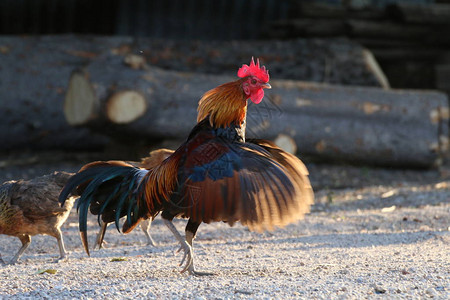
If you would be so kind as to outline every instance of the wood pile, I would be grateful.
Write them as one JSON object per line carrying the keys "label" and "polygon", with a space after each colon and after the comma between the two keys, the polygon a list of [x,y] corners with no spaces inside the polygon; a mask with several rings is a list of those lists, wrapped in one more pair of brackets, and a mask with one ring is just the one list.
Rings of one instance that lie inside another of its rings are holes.
{"label": "wood pile", "polygon": [[329,37],[341,36],[349,38],[360,43],[372,52],[386,75],[392,87],[403,88],[437,88],[450,92],[448,72],[450,64],[450,3],[395,3],[384,8],[376,7],[358,7],[321,4],[307,1],[303,1],[298,4],[297,10],[293,14],[297,16],[291,19],[281,20],[273,22],[268,34],[272,38]]}
{"label": "wood pile", "polygon": [[[259,105],[249,104],[247,123],[247,136],[275,140],[293,152],[319,159],[376,165],[427,167],[439,165],[443,156],[449,149],[448,132],[449,112],[446,94],[430,91],[390,90],[371,87],[348,87],[289,80],[274,80],[270,81],[273,89],[267,92],[267,98]],[[107,134],[117,140],[141,141],[172,140],[176,145],[182,142],[196,122],[196,109],[198,100],[204,92],[222,83],[237,79],[233,77],[162,70],[156,66],[146,65],[139,69],[132,68],[125,63],[126,57],[106,55],[95,59],[81,71],[74,72],[70,80],[65,102],[67,108],[65,112],[67,121],[78,120],[71,124],[85,127],[97,133]],[[70,108],[78,106],[89,108],[82,117],[79,110]],[[118,106],[111,104],[121,101],[126,104]],[[127,104],[134,101],[140,104],[133,106]]]}
{"label": "wood pile", "polygon": [[[359,44],[343,39],[298,39],[294,41],[239,41],[223,42],[158,40],[145,38],[60,35],[56,36],[0,36],[0,43],[0,127],[0,152],[12,152],[19,150],[43,150],[60,149],[76,151],[102,149],[111,143],[111,139],[103,134],[94,135],[85,128],[72,127],[67,123],[76,124],[78,119],[93,108],[74,103],[72,108],[64,105],[69,78],[75,69],[81,69],[97,58],[108,54],[123,57],[123,63],[133,69],[140,69],[147,63],[168,70],[206,74],[235,74],[237,66],[248,62],[252,55],[258,57],[270,67],[272,78],[283,78],[351,85],[382,86],[382,82],[376,77],[370,55]],[[110,101],[115,108],[134,104],[136,110],[143,109],[138,105],[145,105],[136,93],[129,93],[126,100]],[[83,82],[75,79],[71,82],[72,90],[80,89],[87,92],[83,97],[91,97],[88,89],[83,88]],[[66,121],[64,113],[68,108],[79,113]],[[108,62],[98,68],[107,71],[109,67]],[[125,122],[129,117],[121,115]],[[204,91],[199,90],[197,97]]]}
{"label": "wood pile", "polygon": [[[376,165],[427,167],[438,165],[448,149],[448,126],[449,114],[447,97],[440,92],[381,89],[381,81],[375,79],[376,87],[349,87],[284,79],[308,70],[313,74],[325,74],[343,84],[342,79],[353,79],[355,74],[370,74],[370,78],[378,78],[367,68],[368,56],[363,59],[363,47],[354,48],[344,40],[307,40],[248,43],[233,42],[223,43],[193,42],[166,42],[167,49],[161,41],[123,37],[97,37],[45,36],[41,37],[0,37],[0,55],[4,58],[0,71],[0,97],[3,108],[0,112],[0,151],[23,149],[54,149],[75,150],[105,147],[114,140],[129,148],[142,145],[150,146],[168,141],[175,145],[183,141],[195,123],[197,102],[204,92],[220,84],[235,79],[236,66],[247,62],[253,52],[270,68],[273,89],[267,93],[268,97],[262,104],[249,106],[248,125],[248,136],[277,140],[293,151],[320,160],[335,160]],[[340,57],[340,68],[326,63],[326,57]],[[222,62],[223,72],[215,71],[216,62]],[[183,56],[179,49],[192,49]],[[234,53],[245,53],[247,57],[241,57]],[[305,58],[297,54],[310,53]],[[331,56],[320,53],[330,51]],[[326,48],[329,42],[335,46]]]}

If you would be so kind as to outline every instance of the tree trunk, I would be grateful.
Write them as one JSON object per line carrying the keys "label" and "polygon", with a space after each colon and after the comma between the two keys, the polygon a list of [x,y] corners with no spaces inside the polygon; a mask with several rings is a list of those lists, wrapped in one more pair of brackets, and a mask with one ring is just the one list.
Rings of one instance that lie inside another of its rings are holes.
{"label": "tree trunk", "polygon": [[[375,88],[351,87],[336,86],[274,79],[270,81],[274,89],[266,92],[267,99],[257,106],[249,102],[247,130],[247,136],[274,139],[281,133],[293,139],[300,155],[310,155],[321,159],[340,160],[376,165],[385,165],[421,167],[439,164],[441,157],[448,148],[448,107],[447,98],[443,93],[428,91],[387,90]],[[99,107],[98,111],[91,113],[99,117],[83,123],[94,131],[108,134],[121,139],[125,138],[137,141],[160,139],[169,139],[181,141],[186,138],[191,128],[195,125],[197,102],[203,93],[217,85],[236,79],[231,77],[166,71],[156,67],[146,66],[141,70],[132,69],[123,64],[123,56],[105,56],[98,58],[86,68],[85,72],[89,75],[88,83],[94,90],[96,103],[90,107]],[[137,114],[126,122],[115,122],[107,117],[108,102],[124,91],[134,91],[146,99],[145,112]],[[75,93],[71,101],[78,101],[78,97]],[[80,96],[85,94],[84,90],[79,90]]]}

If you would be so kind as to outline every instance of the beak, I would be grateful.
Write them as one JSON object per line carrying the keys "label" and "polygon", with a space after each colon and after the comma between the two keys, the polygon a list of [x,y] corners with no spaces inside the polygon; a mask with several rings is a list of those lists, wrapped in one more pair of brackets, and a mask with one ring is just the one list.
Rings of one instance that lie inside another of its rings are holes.
{"label": "beak", "polygon": [[265,83],[261,85],[262,88],[271,89],[272,88],[270,84],[269,83]]}

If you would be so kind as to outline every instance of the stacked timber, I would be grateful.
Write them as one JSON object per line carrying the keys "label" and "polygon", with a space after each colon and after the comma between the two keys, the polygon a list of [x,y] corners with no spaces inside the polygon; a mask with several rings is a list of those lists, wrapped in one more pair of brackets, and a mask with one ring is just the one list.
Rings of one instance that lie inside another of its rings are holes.
{"label": "stacked timber", "polygon": [[[183,141],[195,123],[197,102],[204,92],[220,84],[235,79],[236,66],[247,62],[252,51],[257,56],[261,55],[260,48],[279,49],[271,55],[260,56],[271,72],[273,90],[267,92],[267,99],[259,105],[250,105],[248,116],[248,136],[273,139],[302,155],[308,155],[317,159],[337,160],[369,164],[420,167],[438,165],[448,148],[448,103],[445,94],[429,91],[401,91],[370,87],[341,86],[285,79],[305,68],[295,57],[310,45],[314,45],[307,57],[312,71],[318,66],[326,67],[313,74],[335,74],[336,78],[351,78],[355,71],[368,68],[353,56],[359,52],[346,52],[345,39],[337,42],[343,47],[330,47],[327,51],[337,52],[332,56],[342,58],[338,71],[321,56],[315,57],[328,41],[320,40],[298,42],[302,49],[286,51],[285,45],[293,46],[284,42],[248,43],[232,42],[220,45],[216,52],[211,50],[201,61],[195,54],[191,60],[175,50],[155,47],[151,40],[122,37],[95,37],[46,36],[42,37],[0,37],[0,54],[2,58],[0,73],[0,150],[47,149],[79,150],[106,147],[111,141],[117,141],[129,148],[137,144],[149,146],[171,140],[175,146]],[[214,59],[233,52],[234,47],[245,49],[246,57],[232,56],[225,60],[223,73],[214,72]],[[185,44],[169,43],[170,47],[177,45],[181,48],[194,45],[190,42]]]}
{"label": "stacked timber", "polygon": [[[378,165],[421,167],[439,165],[449,146],[448,135],[449,110],[447,96],[442,93],[430,91],[392,90],[369,87],[347,87],[289,80],[272,79],[271,82],[273,89],[267,92],[267,99],[258,105],[249,104],[247,123],[247,136],[263,138],[280,141],[293,152],[321,159]],[[129,67],[124,62],[124,56],[106,56],[97,58],[82,71],[75,71],[70,79],[65,101],[65,118],[74,125],[86,127],[95,132],[105,133],[116,139],[153,140],[169,139],[181,143],[195,124],[197,101],[204,92],[218,85],[236,79],[232,77],[170,71],[146,64],[139,69]],[[81,116],[77,106],[88,108]]]}
{"label": "stacked timber", "polygon": [[[370,55],[357,43],[342,39],[300,39],[293,41],[241,41],[223,42],[158,40],[142,38],[59,35],[57,36],[0,36],[0,141],[0,152],[14,151],[18,149],[39,150],[59,149],[72,150],[100,150],[109,145],[111,140],[108,136],[101,134],[94,135],[86,129],[73,127],[66,122],[63,112],[68,79],[74,69],[81,69],[100,56],[108,54],[119,57],[127,57],[122,61],[130,68],[140,69],[145,62],[168,70],[206,74],[235,74],[237,66],[248,62],[253,54],[270,67],[272,77],[351,85],[382,86],[374,70]],[[124,94],[136,107],[143,104],[136,93]],[[74,104],[73,110],[79,111],[80,116],[92,108]],[[105,71],[110,67],[106,60],[99,68]],[[115,107],[119,109],[122,102],[118,100]],[[73,116],[75,120],[68,121],[75,124],[78,116]],[[74,78],[72,85],[78,84]]]}
{"label": "stacked timber", "polygon": [[409,3],[405,1],[384,7],[380,6],[358,7],[343,4],[339,5],[330,5],[306,1],[302,1],[294,13],[295,18],[276,21],[272,23],[269,33],[270,38],[329,37],[341,36],[349,38],[360,43],[372,52],[393,87],[412,88],[438,88],[450,92],[447,83],[449,63],[446,57],[450,57],[450,3]]}

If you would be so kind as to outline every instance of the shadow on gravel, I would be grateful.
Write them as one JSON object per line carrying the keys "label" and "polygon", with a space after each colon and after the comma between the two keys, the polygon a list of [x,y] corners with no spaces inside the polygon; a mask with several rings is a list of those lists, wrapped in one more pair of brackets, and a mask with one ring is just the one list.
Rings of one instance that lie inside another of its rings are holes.
{"label": "shadow on gravel", "polygon": [[[312,212],[320,212],[324,211],[328,212],[345,211],[350,211],[360,209],[381,209],[387,207],[395,206],[399,208],[404,207],[415,207],[415,208],[427,205],[431,205],[432,206],[450,202],[450,192],[448,189],[444,190],[439,190],[437,189],[425,191],[415,191],[413,187],[408,189],[393,189],[380,194],[369,192],[362,192],[358,195],[354,195],[355,191],[353,190],[335,192],[330,196],[324,196],[332,199],[327,203],[322,202],[314,204],[312,208]],[[341,200],[338,198],[345,198],[351,200]],[[333,201],[332,196],[337,199]],[[319,193],[317,199],[321,196]],[[324,197],[322,192],[322,199]]]}
{"label": "shadow on gravel", "polygon": [[340,234],[331,234],[307,236],[298,238],[296,243],[303,243],[298,249],[324,248],[345,248],[350,247],[352,248],[359,247],[386,246],[398,244],[412,244],[425,241],[431,239],[439,238],[442,233],[437,231],[423,231],[421,232],[412,232],[390,233],[362,233]]}
{"label": "shadow on gravel", "polygon": [[[440,239],[443,233],[438,231],[422,231],[420,232],[383,233],[344,233],[340,234],[338,233],[318,235],[303,236],[291,238],[277,239],[262,239],[256,242],[252,242],[252,244],[266,245],[268,246],[274,244],[287,244],[293,247],[291,249],[288,245],[289,250],[299,250],[306,251],[311,249],[324,248],[360,248],[376,246],[385,246],[399,244],[412,244],[425,241],[431,239]],[[226,242],[226,244],[242,245],[243,249],[249,245],[249,241],[238,241],[234,242]]]}

